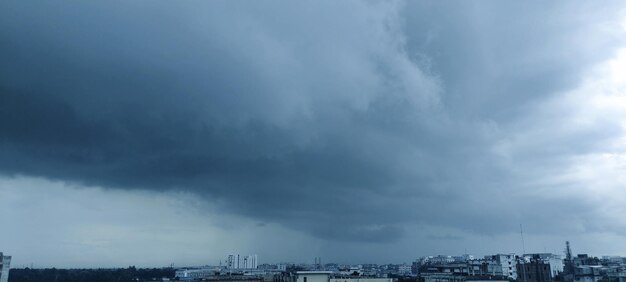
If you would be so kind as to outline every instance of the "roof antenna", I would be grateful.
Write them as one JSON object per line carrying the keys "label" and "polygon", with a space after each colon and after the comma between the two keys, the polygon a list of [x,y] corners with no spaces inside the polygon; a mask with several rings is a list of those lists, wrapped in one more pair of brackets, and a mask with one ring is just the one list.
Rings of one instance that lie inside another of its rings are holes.
{"label": "roof antenna", "polygon": [[525,251],[525,245],[524,241],[522,224],[520,222],[520,231],[522,243],[523,251],[522,257],[521,257],[523,264],[522,263],[523,277],[524,277],[523,281],[526,282],[526,262],[524,256],[526,252]]}
{"label": "roof antenna", "polygon": [[525,245],[524,241],[523,232],[522,224],[520,224],[520,231],[522,243],[523,250],[523,254],[522,254],[523,256],[526,252],[525,251]]}

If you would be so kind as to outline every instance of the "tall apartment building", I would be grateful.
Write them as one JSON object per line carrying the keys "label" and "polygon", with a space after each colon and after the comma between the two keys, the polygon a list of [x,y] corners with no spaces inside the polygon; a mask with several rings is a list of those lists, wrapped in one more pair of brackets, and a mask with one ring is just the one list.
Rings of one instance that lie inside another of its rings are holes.
{"label": "tall apartment building", "polygon": [[250,255],[244,256],[237,254],[232,254],[228,256],[226,263],[226,267],[229,269],[256,269],[258,266],[257,255]]}
{"label": "tall apartment building", "polygon": [[0,254],[0,282],[7,282],[8,280],[11,257],[9,256],[5,256],[1,251]]}

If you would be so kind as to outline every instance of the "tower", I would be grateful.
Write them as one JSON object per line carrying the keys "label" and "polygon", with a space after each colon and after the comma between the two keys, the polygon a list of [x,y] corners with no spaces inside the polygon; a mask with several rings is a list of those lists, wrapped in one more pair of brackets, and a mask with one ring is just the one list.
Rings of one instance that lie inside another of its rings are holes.
{"label": "tower", "polygon": [[574,266],[571,248],[570,247],[570,242],[566,241],[565,255],[564,272],[564,280],[567,281],[573,281],[574,277]]}

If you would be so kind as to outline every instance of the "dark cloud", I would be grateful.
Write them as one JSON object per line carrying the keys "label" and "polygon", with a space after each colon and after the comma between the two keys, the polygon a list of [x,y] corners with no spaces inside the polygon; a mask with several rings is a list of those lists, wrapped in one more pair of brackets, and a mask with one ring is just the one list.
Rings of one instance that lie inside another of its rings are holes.
{"label": "dark cloud", "polygon": [[456,240],[460,240],[465,239],[464,237],[455,235],[447,234],[443,234],[445,235],[429,235],[428,238],[434,240],[443,241]]}
{"label": "dark cloud", "polygon": [[[451,227],[477,233],[494,234],[513,229],[528,217],[537,218],[536,229],[556,233],[560,227],[543,226],[541,212],[575,220],[599,215],[561,213],[561,209],[591,205],[579,200],[541,198],[532,193],[544,186],[528,184],[529,176],[541,178],[546,172],[559,174],[570,156],[594,151],[598,145],[623,133],[616,123],[602,128],[543,136],[527,147],[518,146],[515,135],[541,126],[536,107],[579,85],[585,70],[611,56],[619,41],[613,35],[619,10],[608,7],[582,7],[493,2],[442,3],[438,2],[383,3],[361,2],[289,4],[195,3],[179,6],[158,3],[34,3],[1,3],[0,38],[0,173],[7,175],[29,175],[114,189],[188,190],[221,205],[224,211],[283,225],[333,240],[389,242],[402,236],[404,222]],[[497,148],[508,147],[506,157]],[[442,239],[457,239],[446,234]]]}

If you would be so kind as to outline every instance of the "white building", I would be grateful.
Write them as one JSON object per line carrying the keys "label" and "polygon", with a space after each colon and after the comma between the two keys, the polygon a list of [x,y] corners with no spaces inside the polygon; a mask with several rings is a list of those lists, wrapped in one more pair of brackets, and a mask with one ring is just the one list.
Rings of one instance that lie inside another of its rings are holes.
{"label": "white building", "polygon": [[226,264],[227,269],[256,269],[258,266],[257,256],[256,254],[244,256],[237,254],[236,255],[232,254],[230,255],[229,255],[227,259]]}
{"label": "white building", "polygon": [[213,276],[217,273],[215,272],[220,270],[213,268],[192,268],[190,269],[179,269],[175,271],[175,277],[182,281],[186,280],[190,280],[206,278]]}
{"label": "white building", "polygon": [[452,263],[456,260],[451,256],[445,255],[439,255],[435,256],[428,256],[422,257],[417,260],[417,263],[421,265],[428,264],[443,264]]}
{"label": "white building", "polygon": [[7,282],[8,280],[10,265],[11,260],[11,256],[4,256],[2,252],[0,252],[0,282]]}
{"label": "white building", "polygon": [[489,260],[493,262],[496,269],[493,269],[490,264],[489,272],[495,275],[501,275],[509,277],[513,279],[517,279],[518,273],[517,275],[516,263],[517,263],[516,259],[515,254],[511,253],[512,254],[498,254],[490,256],[485,256],[485,260]]}
{"label": "white building", "polygon": [[333,273],[329,271],[300,271],[296,272],[296,282],[329,282],[330,280],[330,275]]}
{"label": "white building", "polygon": [[353,277],[336,277],[330,278],[333,272],[329,271],[297,271],[296,274],[296,282],[395,282],[396,280],[392,278],[375,278]]}

